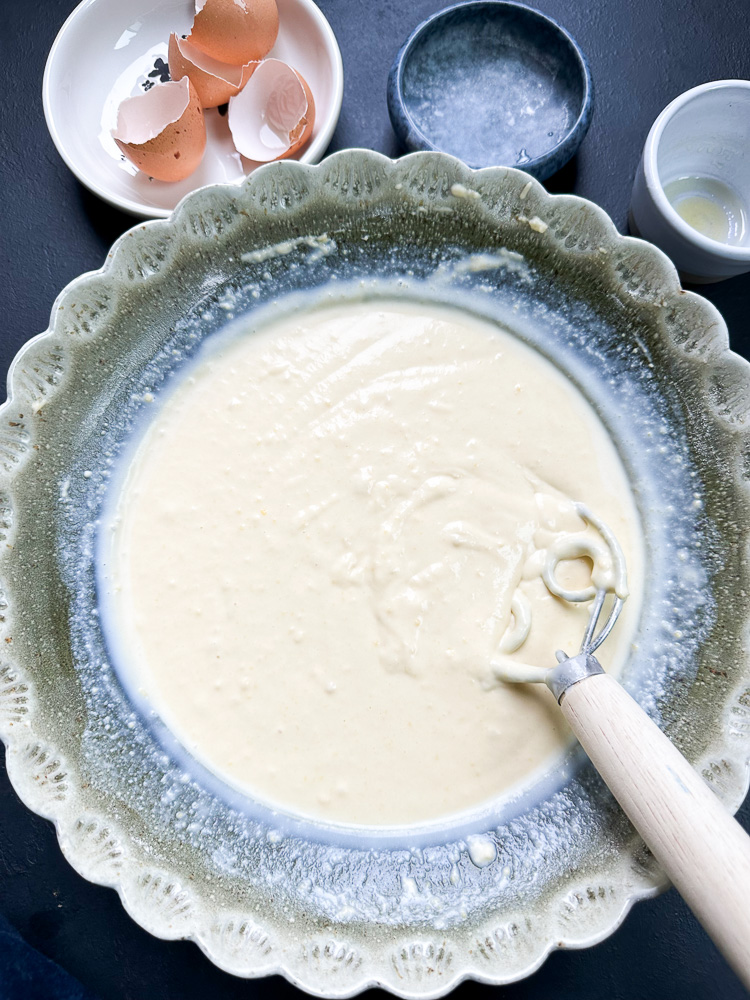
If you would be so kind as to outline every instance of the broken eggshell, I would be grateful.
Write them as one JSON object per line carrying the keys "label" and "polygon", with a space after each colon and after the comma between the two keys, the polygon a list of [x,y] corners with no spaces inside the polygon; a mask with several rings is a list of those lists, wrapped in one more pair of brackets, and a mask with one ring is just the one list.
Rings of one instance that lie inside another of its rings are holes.
{"label": "broken eggshell", "polygon": [[196,169],[202,159],[206,144],[205,120],[197,92],[186,76],[181,80],[156,85],[144,93],[124,100],[118,108],[117,124],[112,135],[120,150],[142,171],[159,180],[172,181],[184,179]]}
{"label": "broken eggshell", "polygon": [[228,123],[236,149],[246,158],[258,162],[267,162],[293,155],[310,137],[314,125],[315,105],[309,86],[299,73],[282,61],[268,58],[260,63],[245,87],[229,101]]}
{"label": "broken eggshell", "polygon": [[196,13],[191,33],[188,37],[189,42],[203,52],[222,62],[240,66],[262,59],[269,53],[278,36],[279,20],[276,0],[196,0]]}
{"label": "broken eggshell", "polygon": [[250,62],[243,66],[237,66],[222,62],[208,55],[189,42],[173,33],[169,38],[168,61],[172,80],[179,80],[187,76],[195,88],[203,109],[217,107],[228,102],[230,98],[239,92],[257,67],[258,61]]}

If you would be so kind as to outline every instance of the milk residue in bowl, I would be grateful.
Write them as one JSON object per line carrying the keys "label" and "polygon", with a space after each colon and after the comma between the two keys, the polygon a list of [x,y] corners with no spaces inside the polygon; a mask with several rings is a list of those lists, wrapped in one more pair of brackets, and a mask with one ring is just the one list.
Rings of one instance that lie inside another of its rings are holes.
{"label": "milk residue in bowl", "polygon": [[570,554],[559,570],[569,587],[587,586],[600,541],[572,504],[581,500],[611,527],[625,551],[633,597],[602,654],[612,670],[624,663],[638,617],[642,572],[639,524],[626,474],[609,435],[578,389],[540,354],[495,325],[448,307],[382,301],[309,310],[229,341],[194,365],[155,414],[131,462],[104,550],[105,622],[119,638],[115,645],[155,710],[194,756],[247,794],[302,816],[357,825],[394,825],[428,821],[485,804],[554,761],[571,741],[549,691],[497,682],[491,664],[498,657],[552,667],[556,648],[576,650],[586,625],[588,604],[570,604],[549,593],[542,576],[547,553],[566,539]]}

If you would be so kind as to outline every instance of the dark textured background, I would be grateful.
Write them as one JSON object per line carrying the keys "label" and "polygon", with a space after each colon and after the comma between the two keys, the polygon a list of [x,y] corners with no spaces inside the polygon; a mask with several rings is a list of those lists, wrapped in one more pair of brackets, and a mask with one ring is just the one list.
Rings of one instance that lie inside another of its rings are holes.
{"label": "dark textured background", "polygon": [[[3,769],[0,778],[0,910],[11,926],[0,925],[0,1000],[52,1000],[93,995],[105,1000],[225,1000],[252,997],[275,1000],[300,994],[281,979],[244,982],[216,970],[191,943],[157,941],[130,921],[113,891],[89,884],[76,875],[60,854],[51,825],[28,812],[14,795]],[[81,272],[100,266],[111,243],[133,221],[98,201],[77,183],[60,161],[45,128],[40,96],[44,60],[59,27],[74,5],[73,0],[0,0],[0,364],[4,371],[24,340],[46,328],[53,299],[62,287]],[[548,183],[551,190],[574,192],[601,204],[623,230],[634,171],[649,126],[662,107],[681,91],[710,79],[750,76],[750,4],[743,0],[537,0],[541,9],[560,20],[585,48],[594,77],[597,101],[592,127],[576,161]],[[656,900],[639,904],[620,930],[593,950],[554,953],[539,972],[522,983],[499,989],[464,983],[454,994],[462,1000],[496,991],[508,1000],[534,997],[543,1000],[686,1000],[731,1000],[747,996],[673,890]],[[346,84],[342,115],[330,150],[360,145],[398,156],[386,111],[385,90],[388,68],[401,42],[419,20],[439,7],[441,0],[320,0],[343,51]],[[750,274],[703,290],[727,319],[734,349],[750,357]],[[83,987],[67,984],[61,972],[23,948],[11,929],[78,979]],[[739,814],[750,828],[750,803]]]}

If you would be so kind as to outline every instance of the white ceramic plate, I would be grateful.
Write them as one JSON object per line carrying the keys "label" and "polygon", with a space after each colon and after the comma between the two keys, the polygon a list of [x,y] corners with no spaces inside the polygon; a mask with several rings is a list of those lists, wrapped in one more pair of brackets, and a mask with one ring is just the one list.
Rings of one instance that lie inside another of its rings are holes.
{"label": "white ceramic plate", "polygon": [[[159,80],[159,60],[166,65],[169,33],[188,34],[195,11],[191,0],[85,0],[76,7],[59,32],[48,57],[43,81],[43,105],[50,134],[65,163],[85,186],[112,205],[137,216],[166,218],[187,193],[211,183],[238,182],[259,165],[240,156],[232,142],[225,115],[213,108],[205,113],[208,138],[205,156],[197,170],[183,181],[169,183],[151,179],[123,157],[111,136],[120,102]],[[311,140],[295,158],[308,163],[318,163],[327,148],[339,118],[343,94],[343,70],[340,50],[330,25],[312,0],[278,0],[280,23],[279,37],[270,55],[289,63],[303,75],[312,91],[316,107],[316,119]]]}

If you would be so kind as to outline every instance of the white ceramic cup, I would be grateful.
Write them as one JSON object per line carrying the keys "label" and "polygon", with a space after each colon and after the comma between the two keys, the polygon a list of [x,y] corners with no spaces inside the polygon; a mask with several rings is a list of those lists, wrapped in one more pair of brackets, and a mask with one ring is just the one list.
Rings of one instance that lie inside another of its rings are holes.
{"label": "white ceramic cup", "polygon": [[[630,228],[633,233],[659,246],[673,261],[686,280],[700,282],[714,282],[750,271],[750,80],[726,80],[707,83],[683,93],[665,108],[654,123],[648,135],[635,180],[630,207]],[[704,178],[727,186],[736,197],[734,217],[735,236],[733,244],[706,236],[683,220],[663,189],[681,178]]]}

